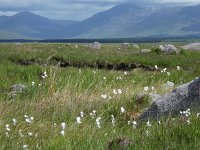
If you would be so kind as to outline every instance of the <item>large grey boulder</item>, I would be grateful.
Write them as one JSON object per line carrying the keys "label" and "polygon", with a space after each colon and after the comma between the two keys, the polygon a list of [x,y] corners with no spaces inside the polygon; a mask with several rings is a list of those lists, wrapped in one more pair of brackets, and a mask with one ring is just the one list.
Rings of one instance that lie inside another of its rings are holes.
{"label": "large grey boulder", "polygon": [[163,44],[165,45],[160,45],[160,47],[158,47],[162,50],[160,51],[167,54],[171,54],[174,53],[179,54],[180,51],[173,45],[171,44]]}
{"label": "large grey boulder", "polygon": [[180,111],[183,111],[189,108],[196,108],[200,107],[200,78],[197,79],[190,82],[180,86],[171,92],[159,98],[154,102],[153,102],[149,108],[147,108],[141,116],[139,116],[137,120],[145,120],[145,121],[151,118],[158,118],[161,116],[170,115],[168,114],[175,115],[179,114]]}
{"label": "large grey boulder", "polygon": [[191,43],[189,44],[188,44],[182,47],[183,49],[188,50],[200,50],[200,43]]}

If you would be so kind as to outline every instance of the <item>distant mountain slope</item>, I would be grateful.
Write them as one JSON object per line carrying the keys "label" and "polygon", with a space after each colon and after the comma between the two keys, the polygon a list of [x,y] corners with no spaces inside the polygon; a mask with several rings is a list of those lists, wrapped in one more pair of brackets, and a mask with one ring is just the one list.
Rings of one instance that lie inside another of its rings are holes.
{"label": "distant mountain slope", "polygon": [[[133,6],[135,5],[120,5],[107,11],[98,14],[84,21],[79,23],[75,26],[70,29],[72,31],[71,35],[78,37],[89,37],[87,38],[96,37],[102,38],[109,37],[133,37],[144,36],[167,35],[177,35],[200,34],[200,5],[195,6],[179,7],[169,7],[161,9],[154,10],[150,8],[138,7]],[[115,10],[124,10],[120,14],[116,13],[115,15]]]}
{"label": "distant mountain slope", "polygon": [[147,7],[138,6],[130,4],[125,4],[121,5],[118,5],[106,11],[101,12],[96,14],[89,18],[82,21],[60,20],[53,20],[28,12],[22,12],[10,17],[0,16],[0,40],[3,34],[10,32],[16,35],[27,37],[31,37],[43,39],[70,38],[117,38],[132,37],[165,36],[171,36],[200,35],[200,5],[195,6],[165,7],[161,8]]}
{"label": "distant mountain slope", "polygon": [[28,39],[26,38],[31,39],[33,38],[29,37],[28,37],[15,33],[3,30],[4,31],[0,30],[0,39]]}
{"label": "distant mountain slope", "polygon": [[22,12],[10,17],[1,16],[0,19],[0,30],[4,30],[16,33],[21,35],[38,38],[60,38],[64,36],[65,36],[64,28],[65,28],[72,23],[76,23],[72,21],[62,20],[64,21],[56,20],[51,20],[47,18],[28,12]]}
{"label": "distant mountain slope", "polygon": [[118,34],[122,35],[121,34],[124,30],[124,28],[133,24],[139,22],[143,20],[153,12],[153,8],[146,8],[133,5],[129,4],[122,4],[124,5],[119,5],[115,7],[114,7],[109,10],[102,12],[96,14],[90,18],[76,24],[70,27],[68,31],[69,35],[69,36],[88,37],[115,37],[117,33]]}
{"label": "distant mountain slope", "polygon": [[73,24],[77,23],[80,21],[68,20],[51,20],[56,24],[58,24],[66,27]]}

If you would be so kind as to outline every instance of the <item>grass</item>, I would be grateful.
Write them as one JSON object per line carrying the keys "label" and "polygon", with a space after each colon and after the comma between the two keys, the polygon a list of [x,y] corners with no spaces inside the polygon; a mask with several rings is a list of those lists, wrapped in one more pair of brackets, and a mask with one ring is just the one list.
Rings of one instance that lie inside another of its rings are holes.
{"label": "grass", "polygon": [[[16,45],[12,43],[0,44],[0,117],[0,149],[23,149],[23,145],[27,145],[29,149],[106,149],[109,142],[116,138],[125,137],[133,141],[133,143],[128,149],[198,149],[200,145],[199,138],[200,134],[199,125],[200,121],[196,116],[196,111],[192,113],[190,126],[185,122],[180,121],[181,115],[174,118],[162,118],[160,126],[156,120],[150,120],[152,127],[147,127],[146,122],[138,125],[136,129],[126,123],[133,118],[129,114],[141,113],[145,108],[149,106],[149,101],[139,104],[136,100],[137,94],[142,93],[145,86],[156,88],[149,91],[151,93],[156,92],[162,95],[168,92],[163,86],[169,81],[174,82],[176,87],[192,80],[200,74],[199,64],[200,53],[196,52],[185,52],[180,55],[168,55],[151,53],[147,54],[138,54],[138,49],[123,49],[115,44],[104,45],[103,50],[90,50],[84,45],[79,44],[77,49],[74,45],[67,47],[62,44],[47,44],[29,43],[21,45]],[[157,65],[162,69],[167,67],[170,75],[156,71],[149,71],[141,69],[130,70],[126,76],[123,71],[108,70],[106,69],[79,68],[71,67],[61,68],[55,65],[50,65],[48,59],[52,57],[57,57],[69,62],[94,64],[98,62],[115,64],[120,63],[138,63],[151,66]],[[15,98],[8,96],[13,84],[22,84],[27,87],[22,93],[18,93]],[[21,66],[12,62],[11,59],[22,60],[35,60],[47,65],[41,65],[35,64],[27,66]],[[80,116],[81,111],[85,112],[81,124],[76,124],[76,117]],[[156,46],[160,43],[155,44],[140,44],[140,48],[151,48]],[[33,123],[26,123],[24,115],[34,117]],[[63,137],[60,132],[62,131],[60,124],[64,122],[67,126]],[[101,129],[97,128],[95,123],[97,117],[101,117]],[[112,126],[111,119],[111,115],[115,115],[116,125]],[[114,89],[121,89],[123,94],[116,94],[113,93]],[[46,71],[48,76],[45,80],[41,78],[41,74]],[[94,119],[89,115],[94,109],[97,113]],[[126,113],[122,114],[119,109],[123,106],[126,110]],[[16,125],[13,125],[13,117],[17,120]],[[6,124],[9,124],[10,131],[6,130]],[[107,95],[108,97],[104,99],[101,95]],[[177,71],[177,66],[180,66],[181,70]],[[183,43],[178,43],[179,48]],[[24,136],[20,136],[19,130]]]}

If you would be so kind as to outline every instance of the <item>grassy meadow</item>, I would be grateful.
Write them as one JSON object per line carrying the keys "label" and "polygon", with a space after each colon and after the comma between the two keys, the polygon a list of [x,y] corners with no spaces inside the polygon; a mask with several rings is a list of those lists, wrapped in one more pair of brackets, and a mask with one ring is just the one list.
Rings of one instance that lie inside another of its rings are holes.
{"label": "grassy meadow", "polygon": [[[172,90],[164,88],[166,83],[169,81],[175,84],[174,88],[184,83],[191,81],[200,75],[200,52],[188,51],[182,51],[180,55],[173,55],[157,54],[153,52],[144,54],[138,53],[139,49],[131,48],[126,49],[120,48],[120,44],[105,44],[101,50],[96,50],[88,49],[86,45],[82,44],[65,46],[65,44],[27,43],[22,45],[18,45],[14,43],[1,43],[0,48],[0,149],[10,149],[19,150],[23,149],[38,150],[52,149],[65,150],[101,150],[108,149],[109,144],[116,139],[121,138],[126,138],[130,140],[132,144],[126,149],[146,149],[150,150],[161,149],[200,149],[200,118],[197,117],[197,111],[191,111],[190,123],[181,120],[181,116],[164,118],[160,120],[149,120],[149,123],[144,122],[133,124],[136,114],[141,113],[149,106],[151,102],[148,98],[141,102],[137,102],[137,95],[141,93],[157,93],[162,95]],[[157,65],[159,69],[152,71],[145,70],[144,68],[138,68],[131,70],[117,70],[104,68],[98,69],[94,67],[82,67],[85,64],[95,66],[96,63],[101,64],[117,64],[121,63],[126,64],[135,63],[153,67]],[[9,95],[13,84],[23,84],[26,88],[15,96]],[[52,60],[52,58],[57,58],[70,64],[79,64],[80,67],[59,67],[59,61]],[[140,49],[158,47],[160,43],[152,43],[150,44],[139,44]],[[114,144],[112,149],[121,149],[118,145]],[[178,48],[185,43],[174,43]],[[161,72],[164,68],[168,68],[165,72]],[[144,87],[148,87],[148,91],[144,91]],[[47,76],[43,77],[45,71]],[[176,68],[179,66],[180,70]]]}

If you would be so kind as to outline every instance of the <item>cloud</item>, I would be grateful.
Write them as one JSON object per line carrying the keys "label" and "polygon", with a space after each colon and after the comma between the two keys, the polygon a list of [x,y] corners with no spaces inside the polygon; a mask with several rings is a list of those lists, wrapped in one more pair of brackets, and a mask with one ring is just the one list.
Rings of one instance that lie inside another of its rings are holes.
{"label": "cloud", "polygon": [[66,19],[81,20],[89,17],[98,12],[106,10],[116,5],[124,3],[132,3],[138,5],[150,5],[158,3],[200,3],[200,0],[147,0],[17,0],[19,1],[13,0],[0,0],[0,15],[4,14],[5,15],[11,15],[17,12],[22,11],[30,11],[37,14],[47,17],[57,19]]}

